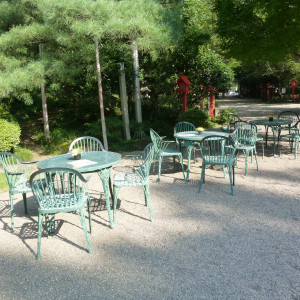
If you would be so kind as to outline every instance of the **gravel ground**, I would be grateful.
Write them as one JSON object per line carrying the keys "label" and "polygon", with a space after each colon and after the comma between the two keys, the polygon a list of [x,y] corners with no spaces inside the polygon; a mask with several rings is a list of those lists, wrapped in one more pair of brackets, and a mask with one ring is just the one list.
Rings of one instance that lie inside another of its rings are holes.
{"label": "gravel ground", "polygon": [[[32,196],[29,194],[29,217],[25,217],[21,197],[16,195],[15,208],[15,234],[10,233],[9,197],[7,192],[0,194],[0,299],[78,299],[82,298],[93,299],[295,299],[300,299],[300,157],[296,161],[285,145],[281,157],[272,157],[271,144],[266,151],[266,158],[262,159],[259,145],[259,171],[256,171],[255,163],[249,163],[248,175],[244,176],[244,158],[240,156],[236,170],[235,196],[231,196],[228,175],[224,180],[221,169],[207,169],[206,181],[201,194],[197,193],[199,184],[201,160],[197,152],[197,162],[191,166],[190,181],[185,182],[178,166],[174,174],[171,161],[163,163],[163,174],[158,184],[156,172],[150,176],[150,186],[152,210],[154,219],[151,224],[141,188],[123,188],[120,192],[121,207],[117,212],[117,222],[114,229],[110,229],[100,179],[94,174],[88,187],[92,200],[93,233],[90,237],[93,254],[88,253],[79,218],[76,214],[59,214],[56,219],[56,234],[52,237],[42,236],[41,261],[35,261],[37,245],[37,207]],[[300,112],[300,104],[265,105],[238,99],[232,100],[220,100],[221,108],[233,106],[238,109],[240,116],[249,120],[292,109]],[[124,158],[120,164],[113,168],[112,174],[124,169],[130,162]]]}

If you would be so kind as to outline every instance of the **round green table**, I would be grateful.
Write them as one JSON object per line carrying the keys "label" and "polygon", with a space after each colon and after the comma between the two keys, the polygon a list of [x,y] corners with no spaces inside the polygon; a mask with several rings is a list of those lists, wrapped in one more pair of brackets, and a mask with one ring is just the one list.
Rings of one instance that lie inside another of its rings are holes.
{"label": "round green table", "polygon": [[225,136],[228,137],[228,134],[224,132],[212,131],[204,131],[200,134],[196,131],[187,131],[183,132],[179,132],[174,134],[174,138],[180,141],[184,141],[187,148],[188,158],[188,164],[186,180],[188,181],[189,180],[190,166],[191,153],[195,142],[199,142],[205,137],[211,135]]}
{"label": "round green table", "polygon": [[81,173],[86,173],[97,172],[102,182],[106,200],[106,205],[111,229],[113,226],[113,219],[111,214],[110,205],[109,189],[110,187],[110,171],[112,166],[118,163],[121,159],[121,155],[118,153],[106,151],[96,151],[92,152],[81,153],[81,160],[75,160],[71,154],[65,154],[46,159],[37,164],[38,169],[52,168],[59,167],[75,169]]}

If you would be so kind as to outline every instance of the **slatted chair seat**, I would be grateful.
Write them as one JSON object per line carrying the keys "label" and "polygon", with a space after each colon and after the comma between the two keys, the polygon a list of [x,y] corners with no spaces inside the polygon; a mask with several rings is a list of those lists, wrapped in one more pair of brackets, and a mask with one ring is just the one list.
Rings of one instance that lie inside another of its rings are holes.
{"label": "slatted chair seat", "polygon": [[86,190],[88,181],[90,179],[85,179],[78,171],[67,168],[49,168],[37,171],[32,174],[30,178],[30,184],[36,201],[38,205],[38,247],[36,259],[40,259],[40,254],[43,218],[45,218],[47,223],[50,215],[52,219],[51,223],[48,227],[48,234],[51,234],[54,230],[54,219],[56,213],[76,211],[79,216],[84,232],[88,249],[88,252],[92,252],[85,222],[85,209],[86,203],[88,208],[90,233],[91,233],[91,220],[90,197]]}
{"label": "slatted chair seat", "polygon": [[114,185],[119,187],[130,186],[142,186],[148,183],[148,179],[146,180],[141,176],[139,174],[133,173],[117,173],[114,178]]}
{"label": "slatted chair seat", "polygon": [[233,142],[231,138],[211,135],[206,137],[201,140],[200,145],[200,150],[202,158],[202,169],[200,183],[198,192],[200,193],[202,189],[202,186],[205,182],[205,170],[207,165],[215,165],[222,166],[223,172],[225,178],[225,167],[229,168],[228,169],[229,175],[232,195],[234,195],[234,188],[233,190],[234,182],[234,154],[236,150]]}

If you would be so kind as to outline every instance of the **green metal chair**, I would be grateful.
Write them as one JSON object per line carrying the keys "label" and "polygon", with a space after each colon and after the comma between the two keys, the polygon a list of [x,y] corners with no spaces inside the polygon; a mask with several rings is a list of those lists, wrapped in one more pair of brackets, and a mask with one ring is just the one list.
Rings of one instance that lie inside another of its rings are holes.
{"label": "green metal chair", "polygon": [[114,190],[114,209],[113,228],[115,224],[116,220],[116,215],[117,199],[119,191],[122,187],[142,186],[144,190],[145,198],[145,204],[149,210],[150,218],[151,222],[153,221],[150,201],[149,186],[149,174],[154,155],[154,147],[152,143],[147,149],[147,155],[142,163],[132,167],[134,172],[132,173],[117,173],[114,177],[114,184],[113,182]]}
{"label": "green metal chair", "polygon": [[11,153],[7,152],[0,152],[0,162],[8,182],[9,188],[9,192],[11,211],[11,229],[14,233],[14,194],[22,194],[24,203],[25,215],[28,215],[26,194],[32,192],[28,182],[28,178],[30,174],[32,167],[36,162],[24,162],[16,156]]}
{"label": "green metal chair", "polygon": [[295,127],[296,123],[297,123],[300,121],[300,117],[299,116],[296,112],[292,111],[283,111],[278,115],[278,119],[290,120],[293,122],[289,125],[281,125],[278,129],[278,141],[279,143],[281,132],[284,131],[288,131],[288,135],[289,134],[293,133],[294,129],[298,127]]}
{"label": "green metal chair", "polygon": [[178,157],[180,161],[184,178],[185,180],[185,176],[183,164],[183,159],[182,154],[178,149],[172,148],[167,148],[170,143],[173,143],[173,141],[164,141],[154,130],[150,129],[150,134],[153,144],[154,144],[155,158],[157,157],[159,162],[158,179],[158,183],[160,180],[161,170],[161,166],[163,157],[173,157],[174,167],[174,171],[175,169],[175,157]]}
{"label": "green metal chair", "polygon": [[78,138],[71,143],[68,153],[72,153],[70,152],[74,149],[81,149],[82,152],[101,151],[105,151],[103,146],[101,142],[96,138],[88,136],[84,136],[86,137],[82,137]]}
{"label": "green metal chair", "polygon": [[[245,175],[247,175],[248,169],[248,158],[250,151],[252,155],[253,151],[256,159],[257,170],[258,172],[258,164],[256,148],[257,136],[257,128],[255,124],[251,123],[246,123],[244,124],[239,126],[231,133],[231,137],[234,142],[234,146],[236,149],[236,155],[237,157],[239,151],[243,151],[245,158]],[[252,156],[251,154],[251,158],[252,160]]]}
{"label": "green metal chair", "polygon": [[[297,158],[297,150],[299,146],[300,132],[300,120],[290,128],[290,132],[289,134],[281,135],[280,137],[280,141],[283,139],[288,138],[289,140],[289,144],[291,152],[292,152],[293,148],[293,144],[295,145],[294,150],[294,156],[296,160]],[[279,154],[281,154],[281,142],[280,145],[280,150]]]}
{"label": "green metal chair", "polygon": [[[55,214],[59,213],[72,212],[76,211],[80,218],[84,232],[88,248],[88,253],[92,252],[85,222],[85,205],[88,204],[89,221],[90,233],[91,231],[91,220],[90,197],[86,190],[88,181],[90,179],[85,179],[78,171],[66,168],[50,168],[37,171],[32,174],[30,178],[30,184],[36,201],[38,205],[38,246],[36,259],[40,260],[40,253],[42,229],[43,217],[45,217],[48,231],[48,235],[54,232],[54,220]],[[49,216],[51,216],[51,220],[49,223]]]}
{"label": "green metal chair", "polygon": [[[174,129],[174,134],[181,132],[196,131],[196,128],[192,123],[183,121],[175,124]],[[199,147],[199,143],[195,142],[181,141],[181,142],[176,139],[176,146],[178,150],[180,150],[184,147],[187,148],[187,152],[189,147],[192,147],[192,150],[194,154],[194,164],[195,162],[195,153],[196,147]]]}
{"label": "green metal chair", "polygon": [[222,166],[223,172],[225,167],[229,168],[228,169],[229,175],[232,195],[234,195],[234,188],[233,190],[234,182],[234,155],[236,150],[233,143],[232,139],[224,136],[220,137],[220,136],[211,135],[202,139],[200,143],[200,149],[201,155],[203,159],[202,164],[202,170],[200,182],[199,187],[199,194],[202,188],[202,184],[205,183],[205,169],[207,165],[217,165]]}
{"label": "green metal chair", "polygon": [[[256,142],[261,142],[262,146],[262,157],[264,160],[264,138],[262,137],[258,137],[256,134]],[[245,121],[242,121],[240,120],[235,122],[234,123],[234,128],[236,128],[241,125],[243,125],[249,122]],[[253,157],[253,152],[252,150],[251,153],[252,156],[250,157]]]}

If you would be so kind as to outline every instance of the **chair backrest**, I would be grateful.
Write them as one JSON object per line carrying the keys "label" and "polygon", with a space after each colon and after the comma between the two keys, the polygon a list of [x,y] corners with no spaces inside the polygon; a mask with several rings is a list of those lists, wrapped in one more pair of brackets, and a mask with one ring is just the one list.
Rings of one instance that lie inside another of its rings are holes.
{"label": "chair backrest", "polygon": [[164,142],[160,136],[152,129],[150,129],[150,136],[154,146],[154,149],[155,153],[159,153],[165,150],[167,147],[169,143],[170,142]]}
{"label": "chair backrest", "polygon": [[196,131],[196,128],[192,123],[183,121],[181,122],[179,122],[175,124],[174,129],[174,134],[178,132],[192,131]]}
{"label": "chair backrest", "polygon": [[241,125],[243,125],[249,122],[245,121],[238,120],[233,123],[233,127],[236,128]]}
{"label": "chair backrest", "polygon": [[257,139],[257,126],[253,123],[249,123],[245,122],[244,124],[240,125],[237,127],[235,129],[230,135],[236,146],[240,145],[255,146]]}
{"label": "chair backrest", "polygon": [[147,153],[145,158],[142,164],[137,167],[135,167],[135,171],[139,173],[143,179],[147,179],[149,176],[149,174],[151,166],[154,156],[155,151],[154,146],[154,144],[149,144],[147,149]]}
{"label": "chair backrest", "polygon": [[42,169],[33,173],[30,177],[29,182],[36,200],[40,209],[53,210],[53,212],[64,211],[77,206],[81,204],[84,199],[87,184],[87,180],[77,171],[69,168],[48,168],[46,169]]}
{"label": "chair backrest", "polygon": [[206,164],[211,164],[220,165],[225,164],[232,160],[234,156],[235,150],[234,143],[230,137],[220,136],[215,135],[211,135],[202,139],[200,143],[200,150],[202,157]]}
{"label": "chair backrest", "polygon": [[101,151],[105,151],[103,146],[101,142],[96,138],[88,136],[84,136],[86,137],[82,137],[78,138],[71,143],[68,153],[72,153],[70,152],[74,149],[79,149],[83,152]]}
{"label": "chair backrest", "polygon": [[[285,111],[281,112],[278,116],[278,119],[291,120],[292,122],[290,126],[292,127],[297,123],[300,119],[297,113],[293,111]],[[287,125],[286,126],[282,126],[280,127],[286,128],[290,127]]]}
{"label": "chair backrest", "polygon": [[30,174],[28,174],[30,170],[31,169],[23,165],[23,163],[18,157],[11,153],[7,152],[0,152],[0,163],[6,176],[10,189],[11,187],[12,189],[19,180],[21,176],[25,177]]}
{"label": "chair backrest", "polygon": [[234,123],[237,121],[242,121],[242,120],[238,115],[231,113],[229,113],[228,116],[228,122],[229,128],[233,128],[234,127]]}

